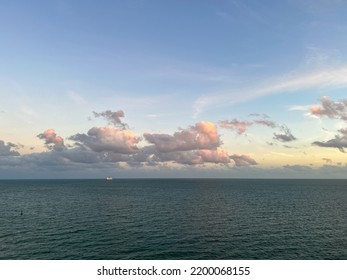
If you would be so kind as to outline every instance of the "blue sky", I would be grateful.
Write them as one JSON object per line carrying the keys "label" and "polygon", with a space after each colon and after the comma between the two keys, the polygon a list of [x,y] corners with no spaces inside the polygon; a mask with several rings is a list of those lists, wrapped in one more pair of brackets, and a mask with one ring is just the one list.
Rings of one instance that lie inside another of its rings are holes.
{"label": "blue sky", "polygon": [[347,4],[340,0],[297,1],[130,1],[1,1],[0,9],[0,178],[73,177],[197,177],[324,177],[345,177],[347,160],[344,151],[347,147],[346,112],[347,63],[346,59],[347,39]]}

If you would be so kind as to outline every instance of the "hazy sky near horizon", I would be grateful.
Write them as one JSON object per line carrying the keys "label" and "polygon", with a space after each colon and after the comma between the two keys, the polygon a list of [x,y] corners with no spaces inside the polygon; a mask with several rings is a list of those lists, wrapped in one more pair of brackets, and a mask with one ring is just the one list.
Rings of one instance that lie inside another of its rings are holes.
{"label": "hazy sky near horizon", "polygon": [[347,57],[347,2],[340,0],[295,0],[273,1],[223,0],[213,1],[197,0],[59,1],[0,1],[0,178],[139,177],[162,177],[347,178]]}

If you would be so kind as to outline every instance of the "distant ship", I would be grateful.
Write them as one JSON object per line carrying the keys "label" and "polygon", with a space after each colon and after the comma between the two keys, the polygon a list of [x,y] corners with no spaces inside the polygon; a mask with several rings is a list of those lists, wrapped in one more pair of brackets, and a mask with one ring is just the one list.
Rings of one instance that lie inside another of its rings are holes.
{"label": "distant ship", "polygon": [[106,180],[109,181],[113,180],[113,178],[111,177],[106,177]]}

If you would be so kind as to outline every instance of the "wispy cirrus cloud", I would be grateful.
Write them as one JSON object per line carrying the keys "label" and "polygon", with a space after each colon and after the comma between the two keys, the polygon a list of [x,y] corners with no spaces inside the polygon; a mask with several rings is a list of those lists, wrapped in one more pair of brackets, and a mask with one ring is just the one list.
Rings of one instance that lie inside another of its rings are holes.
{"label": "wispy cirrus cloud", "polygon": [[228,105],[243,102],[264,96],[282,93],[283,92],[293,92],[313,88],[322,88],[343,86],[347,86],[347,67],[346,66],[335,69],[324,69],[305,74],[299,73],[284,76],[265,83],[261,83],[253,87],[247,87],[232,89],[228,91],[216,93],[216,92],[202,96],[195,100],[193,107],[193,117],[195,118],[208,107]]}

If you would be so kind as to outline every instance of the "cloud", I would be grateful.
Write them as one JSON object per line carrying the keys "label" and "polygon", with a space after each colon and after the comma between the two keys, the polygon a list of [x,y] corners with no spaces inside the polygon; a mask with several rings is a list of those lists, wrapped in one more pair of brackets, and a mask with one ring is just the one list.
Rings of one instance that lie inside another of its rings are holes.
{"label": "cloud", "polygon": [[292,105],[294,106],[289,106],[288,109],[290,111],[306,111],[310,109],[311,105]]}
{"label": "cloud", "polygon": [[220,146],[221,144],[220,136],[218,135],[216,125],[211,122],[200,122],[195,125],[183,130],[176,132],[172,135],[166,134],[156,134],[144,133],[145,140],[154,145],[159,152],[186,151],[190,150],[205,149],[214,149]]}
{"label": "cloud", "polygon": [[[235,130],[239,135],[244,134],[248,126],[249,127],[255,125],[262,125],[274,128],[277,126],[275,122],[268,120],[264,120],[244,121],[240,121],[235,118],[230,121],[228,120],[220,121],[219,124],[221,128]],[[251,114],[254,116],[259,116],[259,114]],[[263,115],[267,117],[269,116]]]}
{"label": "cloud", "polygon": [[236,130],[238,134],[242,134],[246,131],[246,127],[252,126],[254,124],[253,122],[245,121],[240,121],[234,118],[230,121],[228,120],[220,121],[219,124],[221,128],[227,129]]}
{"label": "cloud", "polygon": [[255,120],[254,123],[257,124],[263,125],[273,128],[277,127],[276,123],[272,121],[266,120]]}
{"label": "cloud", "polygon": [[86,100],[80,95],[77,93],[73,91],[69,91],[68,94],[68,98],[72,100],[76,105],[83,106],[87,104]]}
{"label": "cloud", "polygon": [[286,93],[313,88],[329,88],[339,86],[347,86],[347,67],[342,67],[333,70],[329,69],[324,69],[306,74],[300,73],[279,78],[271,82],[259,84],[252,88],[241,88],[235,89],[222,93],[214,93],[202,96],[195,100],[193,106],[194,112],[193,117],[195,118],[204,110],[208,107],[215,106],[229,105],[254,99],[264,96],[276,94],[284,92]]}
{"label": "cloud", "polygon": [[19,156],[20,154],[16,151],[12,150],[15,149],[18,147],[16,144],[9,142],[6,145],[4,141],[0,140],[0,156]]}
{"label": "cloud", "polygon": [[331,163],[329,164],[333,163],[332,159],[326,158],[322,158],[322,160],[323,160],[327,163]]}
{"label": "cloud", "polygon": [[61,150],[65,149],[64,141],[62,137],[61,136],[57,136],[54,129],[47,129],[47,130],[36,136],[40,139],[46,140],[45,141],[45,145],[51,150],[61,151]]}
{"label": "cloud", "polygon": [[121,121],[121,117],[122,118],[125,116],[123,111],[122,110],[116,111],[106,110],[106,111],[99,113],[93,111],[94,117],[99,118],[97,117],[102,117],[106,119],[109,122],[107,123],[120,127],[118,126],[125,128],[127,125]]}
{"label": "cloud", "polygon": [[347,148],[347,128],[345,128],[338,130],[338,132],[341,133],[334,136],[336,137],[325,142],[323,141],[316,141],[311,144],[313,145],[321,147],[327,147],[336,148],[340,150],[341,152],[345,153],[344,147],[345,148]]}
{"label": "cloud", "polygon": [[9,155],[19,155],[16,151],[10,150],[18,147],[16,144],[0,142],[0,153],[7,156],[0,159],[0,166],[15,166],[28,167],[32,169],[49,168],[53,170],[69,170],[86,166],[93,166],[93,168],[106,168],[117,167],[119,163],[123,162],[132,167],[164,165],[169,162],[185,165],[202,165],[206,163],[221,164],[227,164],[231,162],[227,152],[219,148],[222,143],[215,124],[210,122],[200,122],[185,129],[181,129],[172,135],[166,134],[156,134],[144,133],[145,139],[151,144],[140,148],[138,146],[141,139],[128,129],[110,126],[102,127],[92,127],[86,134],[80,133],[73,135],[67,139],[75,143],[71,145],[65,145],[62,137],[57,135],[54,129],[48,129],[36,137],[45,140],[45,144],[50,150],[46,152],[39,152],[21,156],[17,159],[10,159]]}
{"label": "cloud", "polygon": [[[199,122],[194,125],[176,132],[172,135],[166,134],[156,134],[144,133],[144,139],[154,145],[145,147],[147,150],[147,154],[141,150],[142,159],[150,160],[151,163],[172,162],[188,165],[195,165],[208,163],[223,164],[227,164],[231,162],[228,153],[224,150],[218,149],[222,143],[215,124],[211,122]],[[136,154],[134,158],[138,157]]]}
{"label": "cloud", "polygon": [[[125,114],[109,111],[94,113],[113,122],[114,126],[92,127],[85,133],[78,133],[67,138],[69,144],[65,144],[64,139],[56,133],[53,127],[36,136],[43,140],[49,151],[35,152],[21,156],[16,150],[19,146],[12,143],[5,143],[0,141],[0,169],[1,173],[8,168],[38,172],[44,170],[54,172],[63,171],[71,174],[72,170],[103,169],[108,170],[115,169],[121,166],[136,167],[143,166],[157,168],[165,166],[174,167],[180,166],[184,169],[190,166],[198,166],[203,168],[217,164],[227,169],[232,169],[232,161],[236,167],[254,166],[258,164],[251,156],[236,154],[231,156],[221,148],[222,142],[215,123],[202,121],[183,129],[178,130],[172,134],[164,134],[144,133],[143,138],[147,143],[141,143],[142,138],[138,137],[130,130],[125,128],[120,119]],[[252,125],[264,125],[272,127],[275,123],[268,120],[251,120]],[[265,115],[253,115],[258,118]],[[236,119],[231,124],[236,125]]]}
{"label": "cloud", "polygon": [[283,145],[284,148],[289,149],[294,149],[296,148],[288,145]]}
{"label": "cloud", "polygon": [[308,171],[312,169],[311,167],[303,165],[284,165],[283,168],[292,170],[293,171],[297,171],[301,172],[304,171]]}
{"label": "cloud", "polygon": [[257,162],[249,156],[247,155],[243,155],[235,154],[231,156],[230,155],[230,159],[234,160],[236,166],[239,167],[243,167],[248,166],[257,165]]}
{"label": "cloud", "polygon": [[251,117],[256,117],[267,118],[271,118],[266,114],[252,113],[248,115]]}
{"label": "cloud", "polygon": [[135,136],[132,131],[108,126],[106,127],[94,127],[89,130],[87,134],[77,134],[70,137],[69,139],[74,141],[78,143],[85,148],[88,148],[95,152],[110,152],[122,154],[130,154],[137,153],[138,149],[137,145],[141,138]]}
{"label": "cloud", "polygon": [[310,109],[311,114],[315,116],[321,117],[325,116],[331,119],[340,119],[346,121],[347,121],[347,99],[342,100],[339,102],[335,102],[331,100],[327,96],[323,96],[320,101],[321,101],[321,106],[311,106]]}
{"label": "cloud", "polygon": [[274,135],[273,139],[282,142],[290,142],[296,140],[296,137],[292,135],[291,131],[285,126],[281,126],[281,129],[282,133],[274,133]]}
{"label": "cloud", "polygon": [[208,163],[218,163],[225,164],[230,163],[229,155],[226,151],[222,150],[196,150],[192,151],[179,151],[163,153],[159,154],[158,160],[162,162],[171,161],[182,164],[193,165]]}

